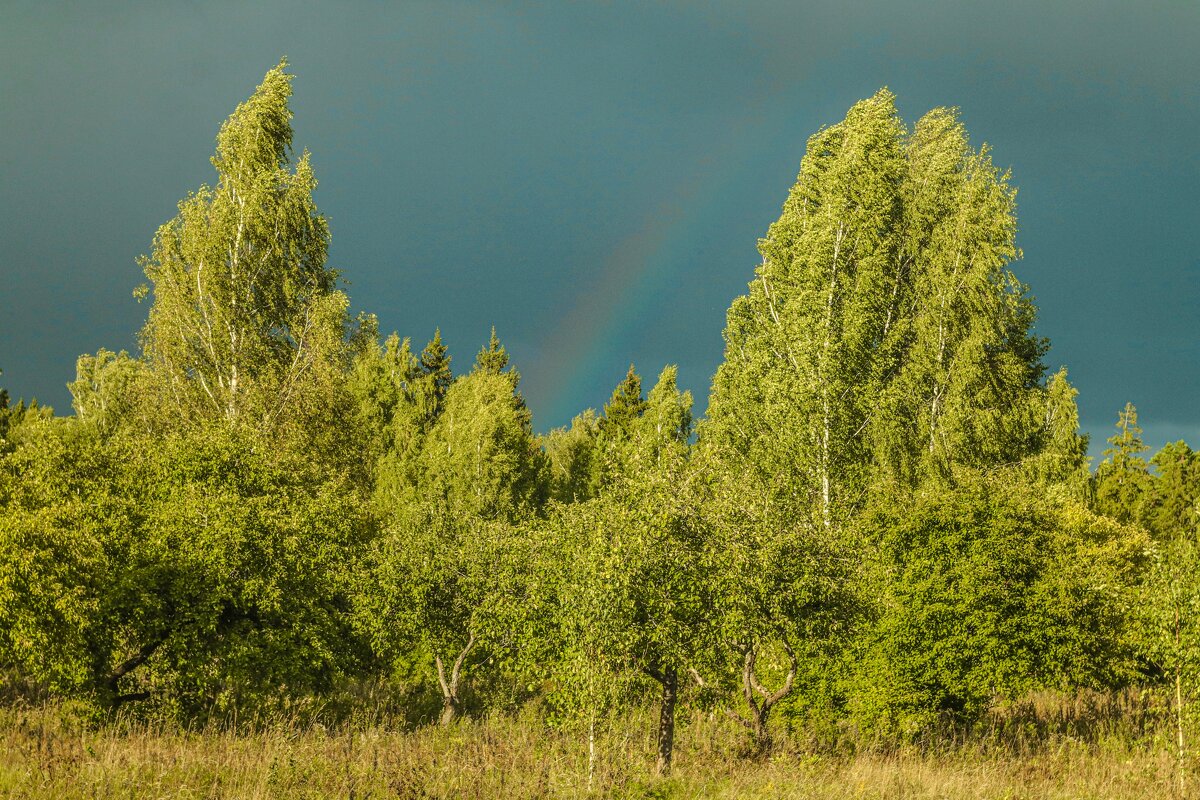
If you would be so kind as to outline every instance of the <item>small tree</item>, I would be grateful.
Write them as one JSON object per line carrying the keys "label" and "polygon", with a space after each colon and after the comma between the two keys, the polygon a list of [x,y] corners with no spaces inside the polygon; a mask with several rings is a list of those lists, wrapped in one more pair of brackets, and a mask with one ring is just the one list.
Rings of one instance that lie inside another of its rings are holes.
{"label": "small tree", "polygon": [[750,732],[759,751],[769,750],[771,739],[768,723],[773,711],[798,689],[811,689],[798,683],[847,646],[859,615],[851,588],[851,553],[842,543],[819,530],[779,515],[753,484],[740,483],[738,474],[716,474],[705,497],[704,518],[712,537],[713,620],[717,627],[705,676],[699,667],[691,671],[692,680],[703,688],[731,693],[741,698],[744,712],[728,712]]}
{"label": "small tree", "polygon": [[1153,560],[1143,585],[1139,605],[1143,634],[1140,640],[1142,653],[1170,685],[1175,722],[1175,754],[1177,762],[1179,794],[1184,797],[1188,758],[1187,738],[1190,712],[1196,697],[1198,668],[1200,664],[1200,551],[1194,533],[1190,536],[1183,536],[1161,545],[1154,551]]}
{"label": "small tree", "polygon": [[1098,467],[1094,480],[1094,504],[1098,512],[1123,522],[1136,521],[1140,518],[1143,504],[1149,491],[1152,480],[1146,461],[1141,454],[1148,451],[1141,438],[1142,431],[1137,422],[1137,408],[1128,402],[1119,415],[1116,434],[1108,439],[1110,447],[1104,451],[1105,458]]}
{"label": "small tree", "polygon": [[[375,575],[363,599],[368,622],[378,647],[395,658],[407,647],[418,647],[429,654],[442,698],[441,724],[448,725],[461,715],[464,681],[477,649],[507,647],[505,594],[511,589],[518,524],[539,510],[545,494],[544,457],[533,440],[528,413],[516,388],[516,375],[490,368],[494,361],[453,382],[436,403],[436,418],[423,436],[415,466],[397,474],[378,476],[383,495],[377,496],[386,531],[375,554]],[[422,359],[425,398],[438,392],[445,354],[437,337]],[[403,467],[405,462],[384,456],[380,470]]]}
{"label": "small tree", "polygon": [[706,570],[708,535],[699,512],[699,490],[688,462],[691,396],[677,389],[675,367],[666,367],[646,400],[640,397],[640,382],[631,370],[606,410],[623,409],[606,417],[610,424],[601,432],[608,476],[596,498],[558,507],[552,535],[562,536],[569,558],[569,572],[555,580],[557,629],[564,645],[555,673],[563,676],[567,704],[593,717],[614,695],[613,686],[627,684],[637,676],[653,680],[659,696],[656,769],[660,775],[670,771],[674,747],[675,711],[692,662],[708,648],[711,577]]}

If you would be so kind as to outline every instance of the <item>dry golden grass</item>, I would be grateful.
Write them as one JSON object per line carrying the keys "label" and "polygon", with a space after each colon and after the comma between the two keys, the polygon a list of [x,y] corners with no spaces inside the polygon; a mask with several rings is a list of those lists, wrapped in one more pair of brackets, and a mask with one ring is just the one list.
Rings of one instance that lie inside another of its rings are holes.
{"label": "dry golden grass", "polygon": [[[598,728],[592,791],[588,791],[587,740],[581,732],[548,731],[532,713],[465,722],[448,730],[428,727],[406,732],[386,724],[362,723],[337,730],[299,726],[284,720],[237,731],[215,727],[196,732],[124,719],[97,726],[81,724],[61,707],[0,709],[0,797],[263,798],[294,797],[399,798],[542,798],[546,797],[699,798],[1165,798],[1175,796],[1176,764],[1163,738],[1099,731],[1088,739],[1066,734],[1020,734],[1063,714],[1090,713],[1087,706],[1071,710],[1061,700],[1035,698],[1002,712],[994,729],[1011,728],[1004,736],[981,734],[964,743],[838,755],[811,753],[787,739],[770,759],[745,757],[745,740],[719,718],[685,714],[681,720],[674,776],[655,780],[649,714],[639,714]],[[1137,708],[1125,708],[1126,719],[1137,717]]]}

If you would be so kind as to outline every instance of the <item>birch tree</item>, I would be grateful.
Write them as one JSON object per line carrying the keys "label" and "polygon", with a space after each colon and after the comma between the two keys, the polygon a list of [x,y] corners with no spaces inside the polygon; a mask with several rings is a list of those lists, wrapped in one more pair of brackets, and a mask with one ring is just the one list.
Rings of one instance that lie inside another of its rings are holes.
{"label": "birch tree", "polygon": [[903,184],[902,244],[898,274],[904,284],[897,292],[896,316],[889,316],[892,349],[882,354],[880,412],[872,418],[873,449],[878,463],[907,486],[931,475],[946,475],[953,465],[976,467],[1017,462],[1037,451],[1040,427],[1037,412],[1046,343],[1032,334],[1035,310],[1025,288],[1008,267],[1020,254],[1016,246],[1015,190],[1008,184],[1009,174],[993,166],[987,146],[974,150],[954,109],[939,108],[925,114],[905,140],[906,174]]}
{"label": "birch tree", "polygon": [[842,122],[814,134],[782,213],[759,244],[762,260],[746,295],[735,300],[727,316],[725,359],[714,379],[708,419],[700,435],[730,469],[758,482],[772,501],[787,507],[789,516],[830,531],[849,512],[862,489],[868,457],[866,432],[875,406],[876,353],[892,330],[888,307],[900,279],[899,264],[901,206],[900,187],[905,168],[901,144],[903,130],[890,93],[883,91],[855,105]]}
{"label": "birch tree", "polygon": [[316,182],[307,150],[291,166],[291,76],[282,60],[220,128],[212,163],[218,173],[215,186],[202,186],[179,203],[178,215],[158,229],[151,254],[141,262],[152,287],[153,300],[142,338],[144,350],[161,382],[164,401],[177,420],[190,421],[200,416],[236,420],[251,416],[250,423],[260,427],[274,425],[288,406],[300,400],[306,379],[342,341],[347,299],[335,289],[337,273],[325,266],[330,230],[311,197]]}

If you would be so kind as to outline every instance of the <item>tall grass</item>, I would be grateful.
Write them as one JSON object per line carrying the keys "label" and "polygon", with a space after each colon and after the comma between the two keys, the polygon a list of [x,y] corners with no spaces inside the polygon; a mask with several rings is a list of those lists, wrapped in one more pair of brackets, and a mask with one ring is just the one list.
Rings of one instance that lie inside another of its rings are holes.
{"label": "tall grass", "polygon": [[330,728],[283,716],[193,729],[123,717],[92,725],[66,705],[9,706],[0,710],[0,796],[52,798],[207,798],[211,797],[484,798],[604,797],[623,798],[1171,798],[1176,767],[1160,704],[1144,695],[1129,693],[1036,694],[997,710],[982,724],[899,746],[843,740],[818,743],[801,730],[780,733],[775,751],[755,756],[742,730],[718,715],[682,714],[674,774],[665,780],[652,777],[655,756],[650,711],[635,711],[598,725],[592,792],[588,791],[587,731],[546,728],[533,706],[520,713],[468,720],[448,729],[427,726],[410,729],[382,715],[367,716]]}

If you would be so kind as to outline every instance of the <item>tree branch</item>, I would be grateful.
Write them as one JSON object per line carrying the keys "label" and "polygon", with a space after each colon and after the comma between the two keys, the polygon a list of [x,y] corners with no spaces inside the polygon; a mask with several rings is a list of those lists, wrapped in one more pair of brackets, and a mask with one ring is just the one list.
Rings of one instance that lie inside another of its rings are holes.
{"label": "tree branch", "polygon": [[452,697],[450,688],[447,682],[444,666],[440,655],[435,654],[435,663],[438,680],[444,697]]}
{"label": "tree branch", "polygon": [[105,680],[105,684],[112,692],[116,693],[119,680],[145,663],[165,641],[167,637],[165,634],[143,645],[137,653],[119,665]]}
{"label": "tree branch", "polygon": [[452,692],[456,694],[461,670],[466,657],[472,649],[477,641],[474,633],[470,631],[468,642],[465,647],[458,656],[452,668],[450,686]]}

